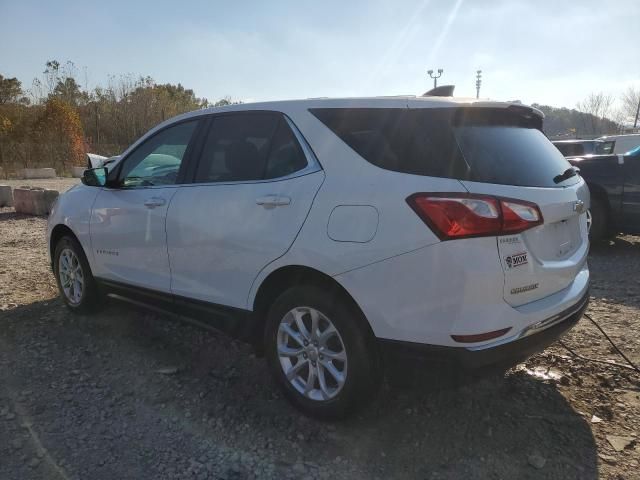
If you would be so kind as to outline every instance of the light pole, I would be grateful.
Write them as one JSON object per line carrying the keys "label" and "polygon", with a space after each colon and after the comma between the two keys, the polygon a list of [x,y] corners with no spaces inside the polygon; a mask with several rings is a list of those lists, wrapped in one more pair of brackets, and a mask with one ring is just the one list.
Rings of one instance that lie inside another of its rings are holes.
{"label": "light pole", "polygon": [[433,70],[428,70],[428,74],[434,81],[434,88],[438,87],[437,86],[437,79],[440,78],[443,72],[443,69],[438,69],[437,72],[439,74],[435,75]]}
{"label": "light pole", "polygon": [[476,75],[476,98],[478,99],[479,97],[480,89],[482,81],[482,70],[477,70]]}

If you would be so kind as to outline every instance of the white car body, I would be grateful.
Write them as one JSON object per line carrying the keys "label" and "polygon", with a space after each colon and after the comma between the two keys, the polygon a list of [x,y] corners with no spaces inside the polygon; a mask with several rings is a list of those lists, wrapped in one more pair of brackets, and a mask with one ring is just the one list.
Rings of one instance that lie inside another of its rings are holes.
{"label": "white car body", "polygon": [[624,154],[632,150],[640,145],[640,134],[627,134],[623,135],[604,136],[597,139],[599,140],[608,141],[615,141],[614,147],[613,154]]}
{"label": "white car body", "polygon": [[[48,240],[56,229],[67,227],[82,245],[94,276],[110,284],[129,285],[183,301],[192,300],[244,312],[253,313],[260,290],[273,273],[300,266],[330,278],[348,292],[364,314],[376,338],[386,341],[455,348],[470,352],[486,350],[530,336],[562,321],[584,308],[589,284],[587,220],[584,210],[589,204],[588,188],[579,176],[563,187],[525,187],[409,174],[387,170],[369,163],[336,136],[308,110],[315,108],[343,108],[426,109],[435,108],[508,109],[512,104],[467,99],[398,97],[386,98],[304,100],[235,105],[189,113],[155,127],[120,156],[122,160],[157,132],[179,121],[235,112],[268,111],[285,115],[306,155],[307,167],[293,174],[271,180],[183,184],[123,189],[78,185],[60,197],[48,221]],[[545,223],[515,234],[442,241],[408,205],[406,199],[417,192],[439,192],[481,194],[533,202],[539,207]],[[454,336],[471,336],[504,329],[509,332],[498,338],[461,343]],[[516,268],[509,268],[512,257],[527,260]]]}

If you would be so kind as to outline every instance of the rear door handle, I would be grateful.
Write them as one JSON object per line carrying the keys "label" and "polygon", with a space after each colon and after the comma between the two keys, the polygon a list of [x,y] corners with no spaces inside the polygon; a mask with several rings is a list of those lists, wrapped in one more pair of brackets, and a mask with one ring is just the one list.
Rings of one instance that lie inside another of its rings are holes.
{"label": "rear door handle", "polygon": [[166,201],[164,198],[158,197],[152,197],[144,201],[144,206],[151,209],[165,205]]}
{"label": "rear door handle", "polygon": [[280,206],[285,206],[291,204],[291,198],[286,196],[270,195],[269,195],[256,199],[256,204],[260,205],[266,208],[272,208]]}

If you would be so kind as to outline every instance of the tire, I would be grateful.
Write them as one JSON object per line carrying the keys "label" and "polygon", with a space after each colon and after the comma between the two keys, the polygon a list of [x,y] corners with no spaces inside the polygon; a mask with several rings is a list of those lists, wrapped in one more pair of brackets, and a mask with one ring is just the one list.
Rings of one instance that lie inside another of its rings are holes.
{"label": "tire", "polygon": [[591,201],[591,207],[590,211],[591,217],[591,227],[589,233],[589,235],[591,242],[596,243],[603,241],[608,237],[609,231],[609,224],[608,211],[603,201],[599,198],[594,196]]}
{"label": "tire", "polygon": [[[264,338],[265,355],[273,377],[287,399],[306,415],[326,420],[343,418],[372,399],[381,379],[381,363],[374,339],[365,318],[356,306],[340,292],[333,289],[324,289],[314,286],[298,286],[290,288],[280,295],[272,305],[267,315]],[[317,321],[316,335],[310,335],[313,316]],[[306,336],[295,321],[296,313],[306,329]],[[286,377],[285,370],[296,372],[291,381]],[[342,374],[343,382],[339,381],[331,372]],[[288,349],[288,355],[279,355],[279,345],[281,350]],[[336,333],[328,334],[332,325]],[[308,346],[304,346],[303,339],[308,339]]]}
{"label": "tire", "polygon": [[[84,314],[96,311],[102,303],[98,288],[85,255],[82,247],[76,239],[70,236],[64,236],[58,242],[54,250],[53,266],[57,284],[62,300],[73,313]],[[70,275],[64,266],[65,263],[71,266],[73,271]],[[79,284],[82,288],[77,288]]]}

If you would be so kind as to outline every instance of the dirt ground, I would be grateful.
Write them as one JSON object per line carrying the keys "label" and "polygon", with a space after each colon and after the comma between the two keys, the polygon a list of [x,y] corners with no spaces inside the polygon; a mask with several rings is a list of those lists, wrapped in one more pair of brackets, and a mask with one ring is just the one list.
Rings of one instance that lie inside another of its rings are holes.
{"label": "dirt ground", "polygon": [[[16,215],[12,209],[0,209],[0,479],[286,478],[529,479],[640,479],[640,376],[628,369],[575,359],[558,343],[501,377],[470,383],[430,375],[429,366],[415,364],[412,387],[385,386],[366,411],[342,423],[316,422],[297,413],[281,397],[269,377],[264,361],[255,357],[249,347],[213,333],[113,301],[95,316],[74,316],[58,301],[44,241],[46,219]],[[640,238],[621,236],[591,251],[592,297],[588,312],[635,362],[640,362]],[[623,363],[592,324],[584,320],[562,340],[580,355]],[[75,181],[63,180],[49,185],[66,189]]]}

